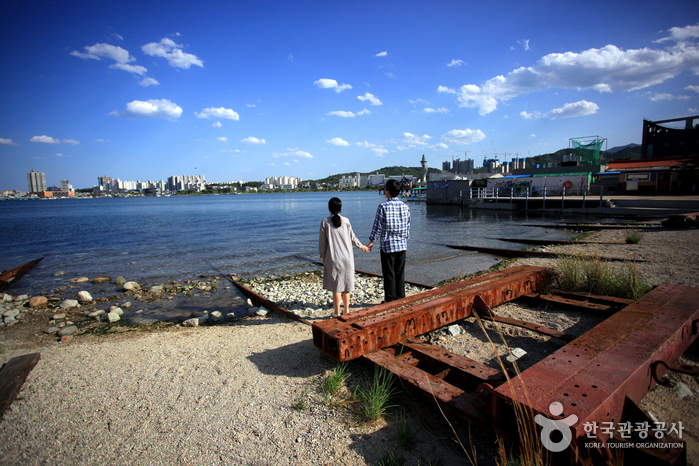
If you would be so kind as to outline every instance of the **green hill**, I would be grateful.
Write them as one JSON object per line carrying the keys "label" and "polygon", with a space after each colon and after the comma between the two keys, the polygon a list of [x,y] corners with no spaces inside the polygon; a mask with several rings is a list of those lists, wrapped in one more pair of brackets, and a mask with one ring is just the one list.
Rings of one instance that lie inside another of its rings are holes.
{"label": "green hill", "polygon": [[[391,176],[410,175],[414,176],[418,178],[422,175],[422,167],[416,167],[390,166],[392,167],[385,167],[369,172],[359,172],[361,175],[382,174],[387,177]],[[308,180],[312,183],[339,183],[340,178],[347,176],[354,176],[358,172],[350,172],[339,174],[331,175],[325,178],[314,180]],[[441,170],[428,167],[428,177],[430,173],[441,173]]]}
{"label": "green hill", "polygon": [[[636,160],[641,158],[641,145],[631,145],[615,152],[607,151],[600,151],[598,164],[606,164],[612,160]],[[526,166],[531,167],[535,164],[542,164],[546,166],[549,163],[559,163],[563,162],[564,155],[570,154],[573,150],[565,148],[567,149],[561,149],[553,153],[544,154],[532,157],[526,158]]]}

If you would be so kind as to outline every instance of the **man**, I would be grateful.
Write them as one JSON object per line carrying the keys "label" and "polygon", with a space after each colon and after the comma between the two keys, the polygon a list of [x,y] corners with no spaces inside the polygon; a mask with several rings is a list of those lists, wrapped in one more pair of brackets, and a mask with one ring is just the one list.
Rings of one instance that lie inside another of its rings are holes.
{"label": "man", "polygon": [[380,240],[381,261],[384,280],[384,288],[385,302],[391,301],[405,297],[405,287],[404,278],[407,244],[409,236],[411,214],[408,206],[397,198],[400,191],[400,185],[394,180],[387,180],[384,191],[387,200],[378,206],[368,246],[370,252],[376,239]]}

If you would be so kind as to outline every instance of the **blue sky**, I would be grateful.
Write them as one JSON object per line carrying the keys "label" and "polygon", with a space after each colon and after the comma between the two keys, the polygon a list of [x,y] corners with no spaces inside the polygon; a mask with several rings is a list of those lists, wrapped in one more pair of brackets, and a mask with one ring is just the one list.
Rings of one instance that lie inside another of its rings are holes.
{"label": "blue sky", "polygon": [[417,166],[424,153],[431,167],[440,168],[447,155],[470,157],[481,167],[484,153],[516,153],[532,156],[568,147],[569,138],[597,135],[607,138],[609,147],[641,142],[642,119],[659,120],[699,114],[699,5],[696,1],[636,2],[467,2],[463,1],[307,2],[258,1],[254,2],[37,2],[31,0],[0,5],[0,37],[4,58],[0,66],[0,189],[27,190],[26,173],[32,168],[46,173],[49,186],[68,178],[76,189],[93,186],[100,175],[127,180],[161,180],[173,175],[203,175],[212,182],[261,180],[268,176],[295,176],[310,180],[337,173],[372,170],[390,165]]}

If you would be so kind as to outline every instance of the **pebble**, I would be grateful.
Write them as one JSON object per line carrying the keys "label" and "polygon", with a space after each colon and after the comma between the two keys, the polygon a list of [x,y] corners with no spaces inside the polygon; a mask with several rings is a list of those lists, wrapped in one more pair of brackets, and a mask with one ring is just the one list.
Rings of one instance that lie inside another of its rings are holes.
{"label": "pebble", "polygon": [[120,319],[120,315],[114,312],[110,312],[107,314],[107,318],[109,323],[113,323],[119,321]]}
{"label": "pebble", "polygon": [[62,313],[61,313],[54,314],[53,319],[53,320],[57,320],[62,319],[66,317],[66,314]]}
{"label": "pebble", "polygon": [[77,301],[82,304],[87,304],[92,303],[93,299],[90,293],[86,291],[80,291],[77,295]]}
{"label": "pebble", "polygon": [[59,306],[63,309],[68,309],[76,307],[79,307],[79,303],[77,300],[71,299],[65,299]]}
{"label": "pebble", "polygon": [[74,334],[78,330],[77,326],[67,326],[63,328],[58,332],[58,336],[69,336]]}

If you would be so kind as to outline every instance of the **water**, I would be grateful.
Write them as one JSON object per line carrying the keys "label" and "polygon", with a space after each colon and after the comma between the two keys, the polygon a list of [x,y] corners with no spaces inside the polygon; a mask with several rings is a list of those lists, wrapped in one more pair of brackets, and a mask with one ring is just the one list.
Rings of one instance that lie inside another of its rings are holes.
{"label": "water", "polygon": [[[367,244],[377,205],[386,198],[374,192],[343,192],[339,193],[304,193],[80,199],[17,201],[0,202],[0,270],[6,270],[42,256],[46,258],[11,289],[13,294],[47,291],[65,283],[67,277],[121,276],[150,285],[167,281],[230,273],[246,277],[317,270],[317,266],[298,257],[319,260],[317,245],[320,220],[328,215],[327,200],[336,195],[343,200],[343,213],[351,222],[355,233],[363,243]],[[521,226],[528,223],[554,224],[559,217],[511,212],[474,211],[456,206],[435,206],[413,201],[410,206],[412,216],[411,237],[408,248],[406,274],[408,280],[432,284],[453,276],[483,270],[497,263],[499,259],[492,256],[450,249],[442,245],[452,244],[509,248],[523,247],[489,238],[506,237],[566,239],[573,233],[560,230]],[[373,253],[366,254],[355,248],[356,269],[378,273],[382,270],[377,246]],[[54,276],[64,270],[65,276]]]}

